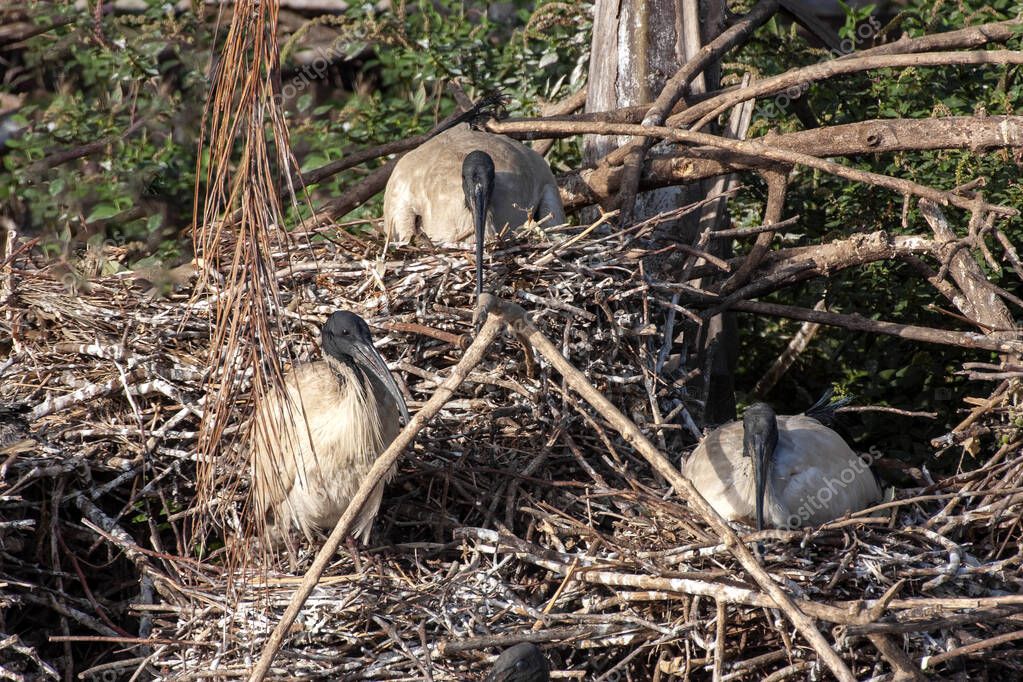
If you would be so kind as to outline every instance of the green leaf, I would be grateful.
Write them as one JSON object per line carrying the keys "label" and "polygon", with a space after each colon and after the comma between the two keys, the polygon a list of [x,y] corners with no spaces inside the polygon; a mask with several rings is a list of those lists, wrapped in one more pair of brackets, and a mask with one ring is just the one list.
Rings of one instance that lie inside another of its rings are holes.
{"label": "green leaf", "polygon": [[91,222],[108,219],[116,215],[121,212],[115,204],[103,203],[95,206],[87,218],[87,222]]}
{"label": "green leaf", "polygon": [[413,98],[413,102],[414,110],[417,114],[422,112],[426,107],[426,103],[427,95],[425,86],[422,80],[420,81]]}

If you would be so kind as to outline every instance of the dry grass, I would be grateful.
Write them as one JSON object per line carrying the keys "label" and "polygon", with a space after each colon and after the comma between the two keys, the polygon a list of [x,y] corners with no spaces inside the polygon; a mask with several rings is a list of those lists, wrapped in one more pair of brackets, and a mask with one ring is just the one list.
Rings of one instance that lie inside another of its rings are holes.
{"label": "dry grass", "polygon": [[[206,378],[205,418],[200,425],[199,452],[203,454],[197,473],[197,498],[210,515],[196,515],[192,534],[201,541],[208,531],[207,520],[219,516],[219,508],[209,504],[220,492],[215,469],[202,464],[238,451],[225,446],[236,441],[238,432],[227,430],[247,379],[251,382],[251,395],[256,402],[284,383],[280,359],[290,357],[286,344],[281,355],[263,350],[281,346],[282,300],[274,270],[285,264],[294,241],[284,229],[284,216],[279,197],[281,188],[286,186],[293,205],[298,201],[290,179],[297,165],[292,156],[280,91],[277,21],[280,3],[274,0],[242,0],[236,3],[214,73],[210,98],[204,111],[199,160],[208,152],[209,161],[204,174],[201,165],[195,174],[204,181],[197,184],[194,214],[202,219],[194,228],[195,256],[201,266],[192,304],[205,300],[212,308],[210,372]],[[225,464],[237,468],[246,467],[244,456]],[[223,525],[225,519],[219,517],[214,525]]]}

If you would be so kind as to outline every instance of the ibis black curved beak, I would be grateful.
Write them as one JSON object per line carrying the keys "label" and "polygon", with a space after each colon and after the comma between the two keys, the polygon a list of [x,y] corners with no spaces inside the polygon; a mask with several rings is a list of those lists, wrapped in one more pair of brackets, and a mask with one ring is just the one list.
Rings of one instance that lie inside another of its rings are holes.
{"label": "ibis black curved beak", "polygon": [[767,486],[771,473],[771,466],[778,439],[777,419],[773,409],[763,403],[758,403],[749,407],[744,414],[744,454],[751,458],[755,488],[755,518],[757,530],[764,530],[764,503]]}
{"label": "ibis black curved beak", "polygon": [[472,205],[475,235],[476,279],[476,294],[478,298],[481,294],[483,289],[483,262],[486,214],[489,201],[482,188],[478,186],[474,189]]}
{"label": "ibis black curved beak", "polygon": [[757,531],[763,530],[764,526],[764,500],[766,493],[767,471],[769,464],[769,457],[767,445],[763,438],[759,434],[753,437],[752,459],[753,463],[753,472],[755,484],[755,516]]}
{"label": "ibis black curved beak", "polygon": [[481,150],[476,150],[467,155],[463,162],[462,170],[463,190],[467,207],[471,211],[474,225],[476,268],[476,296],[479,297],[483,288],[483,255],[487,214],[492,196],[495,174],[494,163],[490,155]]}
{"label": "ibis black curved beak", "polygon": [[410,417],[405,400],[384,359],[374,347],[371,342],[359,339],[353,339],[349,348],[349,352],[360,368],[385,389],[392,398],[397,406],[401,416],[403,425],[408,425]]}

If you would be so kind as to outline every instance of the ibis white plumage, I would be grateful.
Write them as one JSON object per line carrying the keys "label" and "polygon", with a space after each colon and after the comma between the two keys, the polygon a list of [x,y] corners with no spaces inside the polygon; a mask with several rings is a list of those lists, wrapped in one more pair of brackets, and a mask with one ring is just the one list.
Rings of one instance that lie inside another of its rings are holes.
{"label": "ibis white plumage", "polygon": [[768,405],[759,402],[746,409],[742,421],[733,421],[710,432],[685,462],[684,473],[721,516],[730,521],[754,522],[759,530],[768,525],[779,529],[821,524],[867,507],[881,500],[881,490],[870,468],[836,432],[808,414],[778,417]]}
{"label": "ibis white plumage", "polygon": [[[381,355],[375,350],[367,323],[353,312],[337,311],[322,326],[321,341],[325,359],[295,366],[284,379],[285,393],[273,392],[259,405],[251,429],[252,503],[265,522],[267,538],[275,543],[287,537],[292,528],[301,530],[310,540],[317,531],[331,531],[376,459],[410,419],[404,398]],[[357,518],[351,534],[366,542],[382,499],[385,480],[380,482]]]}

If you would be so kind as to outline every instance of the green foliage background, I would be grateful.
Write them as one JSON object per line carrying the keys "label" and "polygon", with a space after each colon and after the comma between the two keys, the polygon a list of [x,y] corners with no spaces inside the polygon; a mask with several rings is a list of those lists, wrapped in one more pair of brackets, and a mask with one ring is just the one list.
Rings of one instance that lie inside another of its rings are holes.
{"label": "green foliage background", "polygon": [[[106,266],[112,270],[157,261],[170,266],[188,258],[198,130],[209,84],[208,69],[227,24],[197,2],[184,11],[162,0],[147,0],[144,11],[104,13],[99,20],[68,0],[25,2],[26,15],[40,27],[57,26],[4,51],[0,92],[25,98],[13,120],[26,130],[6,143],[0,171],[0,200],[40,242],[45,255],[72,254],[86,243],[107,240],[133,247]],[[338,15],[282,18],[282,77],[294,151],[302,170],[310,170],[347,153],[427,130],[454,107],[443,83],[458,77],[472,96],[497,87],[509,95],[511,115],[537,114],[542,102],[561,100],[585,84],[591,25],[589,2],[487,2],[420,0],[394,3],[394,11],[378,12],[367,2]],[[867,417],[855,429],[885,450],[908,458],[929,451],[926,440],[951,423],[962,394],[989,388],[971,386],[955,373],[964,358],[952,350],[826,328],[769,397],[785,410],[800,410],[831,382],[865,402],[939,411],[938,423]],[[824,125],[878,118],[1017,113],[1022,88],[1019,67],[984,66],[871,72],[813,85],[807,100]],[[785,213],[803,216],[785,243],[807,244],[857,231],[927,232],[915,210],[908,210],[904,228],[901,196],[800,169],[793,176]],[[911,323],[960,328],[960,323],[928,307],[940,302],[917,276],[898,264],[876,264],[778,294],[776,300],[810,307],[823,295],[833,310]],[[1019,154],[955,151],[861,157],[850,161],[859,167],[946,189],[984,175],[988,200],[1023,208]],[[1015,17],[1023,10],[1021,2],[908,0],[886,31],[915,35]],[[822,50],[811,49],[788,23],[775,20],[725,66],[725,75],[734,79],[747,69],[766,76],[828,57]],[[745,322],[738,386],[747,392],[786,344],[798,325],[756,317]],[[732,209],[738,224],[758,225],[766,192],[752,175]],[[790,107],[759,107],[749,135],[802,128]],[[312,190],[313,203],[335,197],[374,168],[361,166],[333,177]],[[98,152],[46,170],[33,166],[51,154],[98,141],[106,142]],[[577,141],[559,142],[551,156],[556,171],[579,166]],[[330,63],[301,58],[310,40],[331,31]],[[854,40],[875,9],[850,9],[842,36]],[[379,196],[348,216],[354,220],[374,219],[381,213]],[[1018,294],[1019,285],[1006,273],[994,272],[994,280]],[[1010,237],[1019,244],[1022,225],[1018,217],[1009,224]],[[141,119],[144,123],[129,137],[123,133]],[[953,211],[953,221],[964,224],[963,214]]]}
{"label": "green foliage background", "polygon": [[[812,344],[767,398],[798,411],[830,383],[855,396],[856,402],[938,412],[938,421],[912,420],[877,413],[846,420],[863,448],[872,445],[893,456],[915,463],[926,460],[931,470],[953,469],[959,462],[954,455],[934,462],[929,440],[959,422],[963,395],[987,395],[994,386],[988,382],[972,384],[957,374],[966,356],[953,349],[823,326]],[[984,66],[872,71],[812,85],[806,99],[823,126],[874,119],[1018,114],[1023,98],[1023,75],[1018,67]],[[792,176],[784,214],[802,216],[787,245],[811,244],[857,232],[886,230],[893,234],[931,234],[912,201],[903,223],[903,199],[886,190],[848,182],[803,168]],[[775,301],[811,307],[824,296],[830,310],[913,324],[973,331],[970,327],[932,308],[951,309],[919,275],[901,263],[877,263],[840,272],[826,282],[818,280],[773,296]],[[967,150],[861,156],[843,161],[856,167],[946,189],[982,176],[988,180],[984,195],[992,202],[1023,209],[1023,186],[1020,182],[1021,157],[1018,152],[977,153]],[[881,32],[896,30],[915,36],[1015,18],[1023,9],[1019,2],[908,2],[891,22],[881,22]],[[823,50],[808,49],[790,26],[773,21],[739,57],[738,63],[766,76],[827,58]],[[750,389],[798,328],[798,323],[750,317],[743,340],[738,385]],[[759,103],[749,135],[800,130],[802,126],[790,109]],[[738,214],[750,225],[758,223],[767,192],[755,178],[750,177],[751,189],[740,197]],[[849,10],[842,37],[865,46],[856,36],[873,35],[866,27],[874,6]],[[1010,268],[993,273],[983,260],[978,261],[994,282],[1019,296],[1020,283]],[[1023,222],[1019,216],[1001,225],[1015,244],[1021,244]],[[965,227],[970,216],[950,208],[947,213],[953,226]],[[972,353],[969,360],[998,362],[996,356]],[[1019,37],[1006,47],[1020,49]]]}

